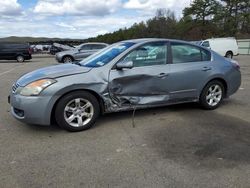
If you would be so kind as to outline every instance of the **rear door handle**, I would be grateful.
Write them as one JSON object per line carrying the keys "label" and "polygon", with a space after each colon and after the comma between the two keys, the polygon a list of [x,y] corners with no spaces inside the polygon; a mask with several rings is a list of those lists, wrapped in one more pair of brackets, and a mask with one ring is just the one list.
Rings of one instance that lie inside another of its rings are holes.
{"label": "rear door handle", "polygon": [[204,67],[203,66],[202,71],[208,71],[212,69],[211,67]]}

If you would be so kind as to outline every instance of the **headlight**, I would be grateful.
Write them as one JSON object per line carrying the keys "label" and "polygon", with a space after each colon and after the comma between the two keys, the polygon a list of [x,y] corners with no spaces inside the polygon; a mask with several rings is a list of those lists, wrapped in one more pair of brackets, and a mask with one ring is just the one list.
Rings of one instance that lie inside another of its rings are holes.
{"label": "headlight", "polygon": [[20,92],[21,95],[28,96],[32,96],[39,95],[41,92],[42,91],[47,87],[51,85],[56,82],[56,80],[50,79],[40,79],[42,80],[38,80],[31,83],[25,86]]}

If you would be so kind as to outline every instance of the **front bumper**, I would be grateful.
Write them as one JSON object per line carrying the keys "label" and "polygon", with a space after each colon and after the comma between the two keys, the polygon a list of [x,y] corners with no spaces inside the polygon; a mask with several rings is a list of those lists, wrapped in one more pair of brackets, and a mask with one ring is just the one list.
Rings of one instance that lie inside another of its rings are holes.
{"label": "front bumper", "polygon": [[50,97],[44,96],[24,96],[17,94],[13,94],[11,93],[8,100],[11,106],[11,114],[18,120],[25,123],[31,124],[46,125],[50,125],[50,121],[52,108],[50,106]]}

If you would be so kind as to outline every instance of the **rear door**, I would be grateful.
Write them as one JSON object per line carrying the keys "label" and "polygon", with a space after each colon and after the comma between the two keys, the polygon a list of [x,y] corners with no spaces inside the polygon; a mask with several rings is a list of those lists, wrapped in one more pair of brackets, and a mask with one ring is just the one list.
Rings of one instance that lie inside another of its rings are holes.
{"label": "rear door", "polygon": [[199,95],[201,89],[209,76],[212,72],[211,57],[211,53],[207,50],[187,43],[171,42],[170,46],[172,56],[171,71],[169,78],[170,83],[171,81],[170,89],[169,87],[171,97],[171,101],[183,101],[196,100]]}
{"label": "rear door", "polygon": [[133,61],[134,67],[131,69],[126,69],[118,70],[115,68],[110,71],[109,78],[109,92],[113,102],[121,106],[158,105],[167,103],[169,99],[169,84],[168,77],[170,70],[169,64],[167,64],[168,55],[167,50],[167,42],[152,42],[143,45],[133,50],[129,53],[121,60],[122,62]]}

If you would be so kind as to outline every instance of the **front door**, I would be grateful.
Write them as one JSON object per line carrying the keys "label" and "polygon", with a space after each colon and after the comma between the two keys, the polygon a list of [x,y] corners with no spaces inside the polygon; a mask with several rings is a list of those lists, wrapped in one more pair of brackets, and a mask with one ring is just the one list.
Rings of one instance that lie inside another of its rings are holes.
{"label": "front door", "polygon": [[143,45],[133,50],[129,53],[121,60],[122,62],[133,61],[133,68],[129,69],[125,69],[119,70],[115,68],[110,71],[109,78],[109,87],[110,97],[112,98],[113,102],[120,106],[126,106],[155,105],[164,104],[168,102],[169,98],[169,78],[170,66],[167,62],[167,42],[151,42]]}

